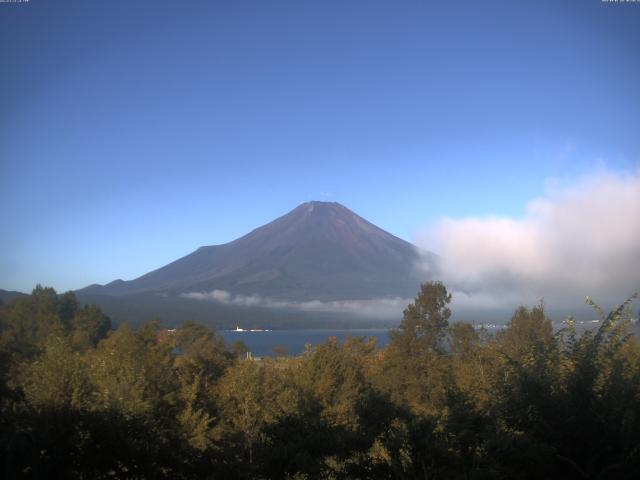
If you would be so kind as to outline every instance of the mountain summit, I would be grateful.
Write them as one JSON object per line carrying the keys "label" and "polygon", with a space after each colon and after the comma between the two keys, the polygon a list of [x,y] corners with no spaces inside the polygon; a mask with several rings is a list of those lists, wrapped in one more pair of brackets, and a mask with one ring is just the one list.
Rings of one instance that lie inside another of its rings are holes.
{"label": "mountain summit", "polygon": [[[220,245],[201,247],[192,253],[156,270],[130,281],[117,280],[104,286],[92,285],[79,292],[115,296],[148,293],[167,295],[180,295],[218,290],[237,295],[257,295],[279,300],[293,301],[363,299],[400,296],[412,297],[423,279],[417,267],[425,257],[415,246],[375,226],[339,203],[311,201],[300,205],[290,212],[234,241]],[[436,257],[427,253],[427,259]]]}

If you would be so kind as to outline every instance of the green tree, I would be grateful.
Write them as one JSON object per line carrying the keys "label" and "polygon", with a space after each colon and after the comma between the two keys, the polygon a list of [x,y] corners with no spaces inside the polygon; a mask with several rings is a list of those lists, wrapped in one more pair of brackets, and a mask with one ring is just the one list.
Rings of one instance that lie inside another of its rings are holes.
{"label": "green tree", "polygon": [[420,414],[432,414],[438,410],[444,398],[444,383],[449,367],[449,361],[446,357],[444,341],[448,328],[448,322],[451,312],[448,306],[452,297],[441,282],[429,282],[423,284],[413,303],[404,310],[404,317],[398,329],[390,331],[390,341],[376,375],[376,385],[399,406],[406,406]]}
{"label": "green tree", "polygon": [[182,407],[179,411],[177,417],[181,430],[182,435],[186,440],[190,446],[199,451],[204,451],[213,446],[215,435],[213,430],[215,419],[210,410],[205,399],[203,399],[203,394],[206,390],[202,385],[201,374],[196,374],[191,380],[191,382],[185,382],[181,387],[180,394],[180,398],[182,402]]}
{"label": "green tree", "polygon": [[189,321],[182,324],[175,332],[175,345],[179,350],[179,354],[176,358],[176,364],[181,370],[188,371],[192,374],[199,374],[211,382],[217,380],[231,363],[230,356],[226,353],[224,340],[215,334],[215,332],[204,325]]}
{"label": "green tree", "polygon": [[581,478],[633,478],[640,467],[640,344],[637,338],[628,333],[633,314],[629,307],[638,295],[634,295],[621,306],[606,316],[598,306],[589,299],[588,301],[600,315],[602,321],[596,332],[588,331],[580,336],[576,335],[575,326],[570,323],[564,333],[568,336],[563,343],[563,367],[564,401],[556,406],[563,407],[556,429],[558,436],[557,470],[564,472],[566,477]]}
{"label": "green tree", "polygon": [[231,348],[231,352],[235,357],[240,358],[244,357],[247,352],[249,352],[249,349],[245,342],[241,340],[237,340],[232,343]]}
{"label": "green tree", "polygon": [[391,345],[395,348],[400,348],[408,355],[418,355],[426,351],[442,352],[442,342],[445,337],[451,312],[448,305],[451,301],[451,296],[444,285],[440,282],[428,282],[421,285],[420,291],[412,304],[408,305],[403,314],[403,319],[398,329],[390,332]]}
{"label": "green tree", "polygon": [[282,372],[269,361],[260,361],[241,360],[226,371],[219,384],[218,393],[218,400],[223,423],[221,427],[230,439],[235,434],[240,436],[250,466],[254,464],[254,451],[266,445],[267,438],[266,429],[280,420],[298,408],[299,398],[296,390]]}
{"label": "green tree", "polygon": [[86,407],[92,401],[92,386],[89,380],[85,365],[77,352],[74,352],[65,339],[60,337],[51,337],[46,342],[44,352],[34,361],[28,365],[22,373],[21,386],[29,403],[39,408],[70,409],[80,409]]}
{"label": "green tree", "polygon": [[341,345],[336,338],[332,337],[326,342],[317,346],[311,353],[303,358],[297,376],[298,382],[303,390],[315,398],[322,407],[322,415],[329,425],[342,427],[351,430],[357,430],[360,424],[360,409],[366,399],[371,387],[365,376],[365,364],[367,360],[375,351],[375,341],[358,338],[348,338]]}
{"label": "green tree", "polygon": [[74,313],[71,325],[71,344],[78,350],[83,351],[95,347],[99,341],[105,338],[111,329],[111,323],[109,318],[96,305],[89,305],[80,309],[76,309]]}
{"label": "green tree", "polygon": [[172,345],[159,341],[157,327],[157,323],[148,323],[136,330],[126,325],[121,326],[108,337],[100,342],[96,350],[89,355],[90,374],[92,382],[96,387],[96,397],[95,408],[101,410],[114,410],[127,415],[140,415],[154,411],[168,413],[175,404],[175,395],[178,389],[177,378],[172,368],[173,362]]}
{"label": "green tree", "polygon": [[506,328],[497,335],[498,344],[501,352],[508,360],[516,362],[524,362],[539,354],[543,355],[556,350],[556,342],[551,321],[546,316],[544,306],[541,302],[530,310],[523,306],[517,308]]}
{"label": "green tree", "polygon": [[75,295],[71,290],[65,293],[57,296],[57,303],[58,315],[66,331],[71,330],[73,319],[78,309],[78,303]]}
{"label": "green tree", "polygon": [[449,341],[451,356],[450,356],[452,380],[460,394],[474,399],[478,408],[488,408],[493,394],[492,375],[498,362],[495,355],[495,350],[486,331],[482,330],[477,331],[472,324],[462,322],[452,324],[449,330]]}
{"label": "green tree", "polygon": [[67,329],[60,317],[60,305],[57,294],[54,289],[37,285],[30,296],[15,299],[3,308],[5,315],[3,332],[0,347],[4,350],[10,352],[10,356],[18,356],[13,360],[31,358],[39,354],[48,338],[53,335],[63,335],[67,333]]}
{"label": "green tree", "polygon": [[170,333],[170,343],[176,348],[175,367],[180,383],[180,409],[177,417],[181,428],[182,433],[192,447],[198,450],[203,451],[213,446],[215,422],[216,418],[215,387],[217,381],[231,364],[230,356],[225,350],[224,341],[206,326],[191,321],[183,323],[178,329]]}

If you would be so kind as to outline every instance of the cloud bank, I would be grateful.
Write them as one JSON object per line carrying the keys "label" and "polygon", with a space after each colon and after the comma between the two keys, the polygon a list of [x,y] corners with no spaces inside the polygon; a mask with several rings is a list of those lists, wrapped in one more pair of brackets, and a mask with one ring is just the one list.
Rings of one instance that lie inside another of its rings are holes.
{"label": "cloud bank", "polygon": [[586,295],[590,295],[603,306],[609,308],[624,301],[630,294],[640,289],[640,170],[630,174],[600,172],[581,179],[572,186],[550,190],[544,197],[529,202],[525,215],[521,218],[491,217],[443,218],[429,231],[418,238],[417,243],[422,247],[441,254],[440,277],[454,292],[454,301],[459,308],[495,308],[535,303],[543,297],[547,305],[568,308],[583,304]]}
{"label": "cloud bank", "polygon": [[309,312],[343,313],[374,318],[388,319],[401,316],[403,309],[414,300],[397,297],[374,299],[327,301],[314,300],[301,302],[280,300],[256,295],[233,294],[224,290],[213,290],[209,292],[193,292],[181,294],[182,297],[200,300],[211,301],[223,304],[244,307],[259,307],[277,309],[290,309]]}

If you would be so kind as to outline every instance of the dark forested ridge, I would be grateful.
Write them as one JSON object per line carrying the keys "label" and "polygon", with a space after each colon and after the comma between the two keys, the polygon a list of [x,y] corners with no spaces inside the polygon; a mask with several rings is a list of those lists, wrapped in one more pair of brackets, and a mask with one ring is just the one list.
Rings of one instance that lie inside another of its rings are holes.
{"label": "dark forested ridge", "polygon": [[146,294],[137,294],[118,297],[104,295],[76,294],[80,304],[97,304],[111,319],[113,324],[127,323],[134,326],[140,326],[150,318],[158,319],[168,328],[177,327],[183,319],[195,320],[217,330],[233,329],[238,325],[248,328],[290,329],[339,328],[355,328],[388,327],[396,324],[401,312],[392,320],[376,318],[366,315],[360,315],[356,312],[349,313],[320,311],[305,311],[284,308],[280,309],[263,307],[259,305],[236,306],[210,301],[195,300],[178,296],[162,296]]}
{"label": "dark forested ridge", "polygon": [[25,294],[17,291],[9,291],[1,289],[0,290],[0,303],[6,303],[16,298],[23,297],[27,294]]}
{"label": "dark forested ridge", "polygon": [[88,478],[353,479],[636,478],[640,467],[640,344],[628,331],[633,314],[630,301],[605,317],[598,330],[578,336],[569,317],[563,330],[555,334],[542,306],[516,309],[507,328],[493,336],[466,323],[450,324],[449,294],[442,283],[424,283],[385,349],[377,349],[373,341],[356,337],[341,343],[334,340],[311,347],[300,357],[279,356],[261,361],[246,360],[242,344],[227,345],[209,328],[190,321],[171,331],[152,321],[134,329],[124,324],[114,330],[109,319],[95,306],[80,307],[73,293],[57,294],[53,289],[37,287],[30,296],[14,299],[0,306],[0,475],[4,478]]}

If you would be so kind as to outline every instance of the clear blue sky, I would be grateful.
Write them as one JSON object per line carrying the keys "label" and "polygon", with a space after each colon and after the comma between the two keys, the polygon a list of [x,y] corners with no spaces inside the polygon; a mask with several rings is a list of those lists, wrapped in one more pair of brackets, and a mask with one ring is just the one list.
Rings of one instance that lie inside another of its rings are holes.
{"label": "clear blue sky", "polygon": [[640,3],[616,4],[596,0],[504,1],[193,1],[89,0],[60,2],[34,0],[18,4],[0,3],[0,200],[3,211],[0,234],[0,288],[29,290],[38,282],[63,290],[138,276],[205,245],[227,242],[309,200],[337,201],[405,240],[442,215],[520,215],[530,199],[542,194],[548,178],[568,180],[593,170],[602,161],[613,170],[637,169],[640,152]]}

